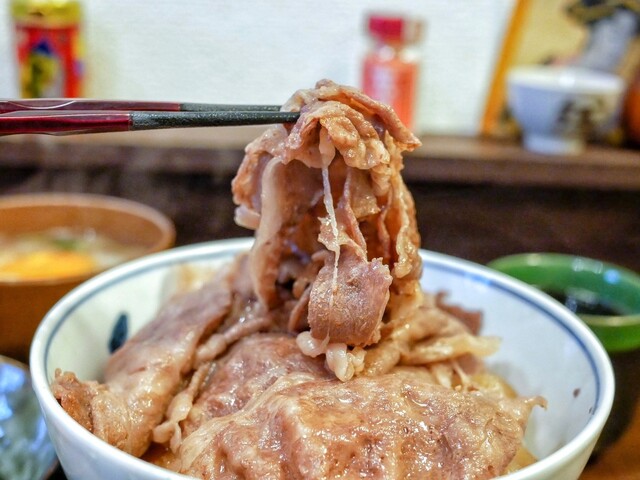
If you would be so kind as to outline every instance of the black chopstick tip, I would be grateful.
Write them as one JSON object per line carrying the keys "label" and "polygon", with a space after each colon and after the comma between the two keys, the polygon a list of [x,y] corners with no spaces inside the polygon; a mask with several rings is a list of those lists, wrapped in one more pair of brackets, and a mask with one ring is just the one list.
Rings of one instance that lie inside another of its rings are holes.
{"label": "black chopstick tip", "polygon": [[131,130],[142,130],[176,128],[228,126],[241,126],[286,123],[295,123],[299,117],[299,112],[242,111],[184,112],[159,112],[147,111],[131,112]]}

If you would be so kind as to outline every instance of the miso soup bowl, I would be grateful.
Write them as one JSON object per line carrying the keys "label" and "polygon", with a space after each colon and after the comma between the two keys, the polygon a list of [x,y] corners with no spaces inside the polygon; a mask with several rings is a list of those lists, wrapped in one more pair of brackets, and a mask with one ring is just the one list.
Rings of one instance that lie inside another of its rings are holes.
{"label": "miso soup bowl", "polygon": [[[0,234],[9,236],[44,231],[55,228],[89,229],[126,245],[140,246],[140,256],[157,252],[173,246],[175,231],[172,221],[159,211],[143,204],[114,197],[84,194],[44,193],[0,196]],[[0,280],[0,354],[26,361],[33,336],[37,327],[48,310],[65,294],[98,272],[93,271],[82,275],[46,278],[37,280],[23,279]]]}
{"label": "miso soup bowl", "polygon": [[[502,337],[503,343],[498,353],[489,358],[489,368],[507,379],[521,395],[543,395],[548,401],[548,409],[535,408],[526,434],[526,445],[539,460],[534,464],[504,478],[511,480],[578,480],[609,414],[614,394],[614,382],[611,364],[601,345],[587,327],[568,309],[524,283],[482,266],[433,252],[420,251],[424,262],[423,286],[428,291],[448,291],[448,300],[471,309],[481,309],[484,313],[483,333]],[[114,327],[124,315],[128,320],[130,335],[149,322],[170,292],[180,266],[189,265],[189,272],[207,271],[229,261],[236,253],[250,249],[252,239],[237,239],[178,248],[133,261],[97,276],[75,289],[54,306],[37,330],[31,349],[31,367],[34,388],[45,416],[51,438],[67,477],[72,480],[125,478],[141,480],[186,478],[121,452],[94,436],[74,421],[60,406],[51,393],[50,386],[56,368],[73,371],[82,379],[99,379],[109,355],[109,343]]]}

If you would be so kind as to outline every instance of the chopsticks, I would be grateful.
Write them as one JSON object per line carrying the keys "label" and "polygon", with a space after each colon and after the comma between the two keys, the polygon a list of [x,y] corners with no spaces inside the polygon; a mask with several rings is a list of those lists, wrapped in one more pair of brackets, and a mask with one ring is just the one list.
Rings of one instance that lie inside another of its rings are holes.
{"label": "chopsticks", "polygon": [[84,99],[22,99],[18,100],[0,100],[0,135],[7,135],[28,133],[57,135],[176,128],[253,125],[295,122],[299,116],[299,112],[281,112],[278,105],[237,105],[193,103],[129,101],[111,101]]}

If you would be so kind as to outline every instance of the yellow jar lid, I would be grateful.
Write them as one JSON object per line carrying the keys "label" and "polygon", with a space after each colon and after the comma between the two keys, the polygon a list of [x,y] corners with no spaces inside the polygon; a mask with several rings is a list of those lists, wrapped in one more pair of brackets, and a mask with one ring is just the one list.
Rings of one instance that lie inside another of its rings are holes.
{"label": "yellow jar lid", "polygon": [[63,26],[78,23],[81,17],[81,6],[79,0],[13,0],[11,4],[11,13],[16,22],[31,24],[39,26]]}

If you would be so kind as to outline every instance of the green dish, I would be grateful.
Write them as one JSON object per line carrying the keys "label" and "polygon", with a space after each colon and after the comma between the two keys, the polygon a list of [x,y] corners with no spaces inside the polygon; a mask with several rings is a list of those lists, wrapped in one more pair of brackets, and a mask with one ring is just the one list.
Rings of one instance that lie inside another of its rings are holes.
{"label": "green dish", "polygon": [[589,326],[610,353],[626,352],[640,348],[640,275],[622,267],[601,261],[584,257],[552,253],[528,253],[506,256],[490,262],[488,266],[531,285],[553,296],[558,293],[570,294],[577,297],[597,297],[599,303],[619,312],[618,314],[598,314],[575,312]]}

